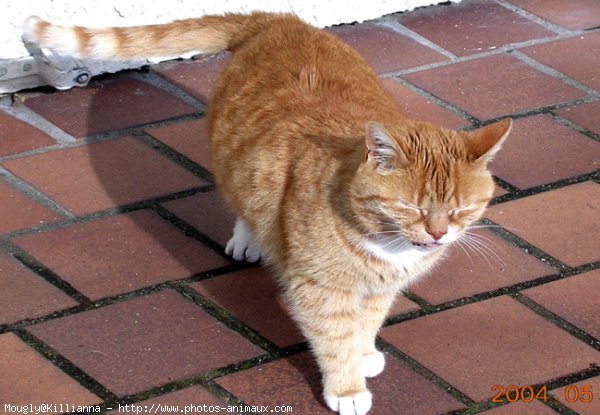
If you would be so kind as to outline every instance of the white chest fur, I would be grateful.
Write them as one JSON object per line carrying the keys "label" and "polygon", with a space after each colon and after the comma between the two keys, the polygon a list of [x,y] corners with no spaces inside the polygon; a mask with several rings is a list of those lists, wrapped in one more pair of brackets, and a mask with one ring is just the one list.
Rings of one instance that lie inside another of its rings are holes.
{"label": "white chest fur", "polygon": [[401,272],[409,275],[415,267],[422,263],[423,259],[432,252],[414,246],[410,244],[402,244],[399,246],[388,238],[385,237],[374,240],[365,240],[364,246],[372,255],[390,264],[396,268]]}

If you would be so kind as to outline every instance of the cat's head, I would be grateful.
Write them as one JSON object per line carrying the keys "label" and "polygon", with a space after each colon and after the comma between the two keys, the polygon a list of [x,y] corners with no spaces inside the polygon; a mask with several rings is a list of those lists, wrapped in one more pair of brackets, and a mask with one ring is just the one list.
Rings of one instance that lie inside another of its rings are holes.
{"label": "cat's head", "polygon": [[506,119],[473,131],[465,132],[437,128],[425,123],[403,123],[398,126],[385,127],[375,121],[367,124],[365,136],[365,159],[354,176],[351,188],[353,210],[368,234],[374,237],[397,238],[399,244],[416,246],[423,250],[432,249],[455,241],[481,216],[494,191],[494,181],[486,165],[499,149],[511,130],[512,120]]}

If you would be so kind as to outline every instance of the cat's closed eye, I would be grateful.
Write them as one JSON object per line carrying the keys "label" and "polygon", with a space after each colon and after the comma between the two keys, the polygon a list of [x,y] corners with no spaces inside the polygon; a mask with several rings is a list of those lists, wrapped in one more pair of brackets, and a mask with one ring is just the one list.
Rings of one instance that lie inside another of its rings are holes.
{"label": "cat's closed eye", "polygon": [[448,211],[448,215],[450,219],[455,221],[462,220],[468,220],[480,210],[480,206],[473,204],[469,204],[469,205],[453,208]]}

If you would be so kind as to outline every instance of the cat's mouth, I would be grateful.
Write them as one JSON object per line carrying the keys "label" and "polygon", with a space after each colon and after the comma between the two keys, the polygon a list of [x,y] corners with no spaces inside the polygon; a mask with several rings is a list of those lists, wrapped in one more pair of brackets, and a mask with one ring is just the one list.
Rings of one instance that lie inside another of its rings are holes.
{"label": "cat's mouth", "polygon": [[421,249],[428,250],[432,250],[440,247],[444,245],[438,242],[426,243],[411,242],[413,246]]}

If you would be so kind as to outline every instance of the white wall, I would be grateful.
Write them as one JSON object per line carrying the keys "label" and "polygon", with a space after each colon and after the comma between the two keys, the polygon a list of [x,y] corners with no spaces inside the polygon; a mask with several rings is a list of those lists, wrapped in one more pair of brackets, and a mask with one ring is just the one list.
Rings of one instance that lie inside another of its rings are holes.
{"label": "white wall", "polygon": [[[32,86],[44,80],[34,80],[40,76],[37,66],[21,41],[21,25],[25,18],[33,14],[55,23],[69,25],[96,26],[118,26],[152,24],[180,19],[227,12],[249,12],[254,10],[271,11],[293,11],[306,21],[320,27],[343,23],[360,22],[395,12],[410,10],[420,6],[433,4],[444,0],[0,0],[0,92],[9,92],[7,79],[29,76]],[[93,74],[121,69],[123,65],[109,66],[94,62],[85,64]],[[139,62],[125,66],[139,66]]]}

